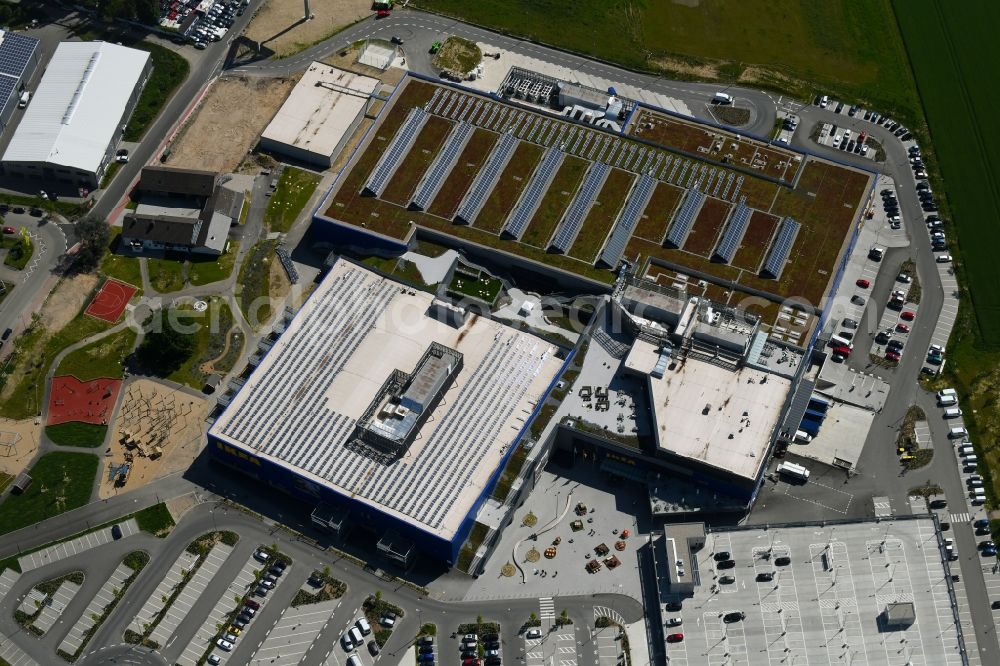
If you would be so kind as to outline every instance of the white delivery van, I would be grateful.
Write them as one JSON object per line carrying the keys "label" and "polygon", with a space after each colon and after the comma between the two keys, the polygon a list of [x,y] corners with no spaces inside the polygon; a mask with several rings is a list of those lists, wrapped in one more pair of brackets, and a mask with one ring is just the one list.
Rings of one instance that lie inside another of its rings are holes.
{"label": "white delivery van", "polygon": [[853,343],[849,340],[839,335],[833,335],[830,339],[830,344],[835,347],[838,346],[849,347],[847,348],[853,349]]}
{"label": "white delivery van", "polygon": [[808,469],[803,466],[788,462],[782,462],[777,466],[776,471],[780,474],[784,474],[804,481],[808,480],[810,473]]}
{"label": "white delivery van", "polygon": [[969,455],[974,454],[974,448],[970,445],[966,444],[959,447],[958,451],[960,455],[965,456]]}
{"label": "white delivery van", "polygon": [[810,443],[813,437],[804,431],[800,430],[796,430],[794,437],[794,441],[802,443]]}
{"label": "white delivery van", "polygon": [[727,105],[733,103],[733,97],[729,94],[722,92],[716,92],[712,100],[714,104],[720,104]]}
{"label": "white delivery van", "polygon": [[363,638],[361,633],[356,627],[352,627],[348,633],[354,645],[357,646],[363,645]]}
{"label": "white delivery van", "polygon": [[959,439],[968,436],[968,433],[964,426],[959,426],[950,428],[949,433],[949,438],[954,439]]}
{"label": "white delivery van", "polygon": [[31,95],[29,91],[25,91],[21,93],[19,98],[18,107],[22,109],[26,107],[30,100]]}
{"label": "white delivery van", "polygon": [[938,405],[944,407],[956,405],[958,401],[956,395],[950,394],[943,395],[939,394],[938,397]]}
{"label": "white delivery van", "polygon": [[974,478],[969,480],[969,485],[974,488],[983,488],[983,480]]}
{"label": "white delivery van", "polygon": [[965,457],[964,464],[967,465],[978,465],[978,457],[974,454],[970,454]]}
{"label": "white delivery van", "polygon": [[951,407],[944,410],[944,418],[948,419],[961,417],[962,413],[961,409],[956,407]]}

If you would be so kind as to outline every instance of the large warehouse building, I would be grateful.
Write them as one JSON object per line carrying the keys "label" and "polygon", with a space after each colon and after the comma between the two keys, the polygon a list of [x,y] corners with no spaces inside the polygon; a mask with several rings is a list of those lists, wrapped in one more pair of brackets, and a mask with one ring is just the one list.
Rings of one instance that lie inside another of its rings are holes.
{"label": "large warehouse building", "polygon": [[13,32],[0,30],[0,131],[6,128],[14,112],[18,107],[20,97],[38,66],[39,59],[38,39],[30,36]]}
{"label": "large warehouse building", "polygon": [[121,135],[152,69],[148,52],[104,42],[62,42],[57,48],[30,104],[2,158],[5,173],[68,183],[95,190],[114,156]]}
{"label": "large warehouse building", "polygon": [[375,531],[384,554],[404,562],[417,550],[453,564],[477,516],[533,414],[563,365],[551,343],[484,317],[460,311],[426,293],[410,289],[344,259],[338,260],[209,431],[210,452],[219,460],[316,506],[325,525],[337,530],[345,523]]}
{"label": "large warehouse building", "polygon": [[313,61],[307,70],[261,136],[260,149],[284,155],[300,162],[326,168],[331,166],[359,124],[380,84],[379,80]]}

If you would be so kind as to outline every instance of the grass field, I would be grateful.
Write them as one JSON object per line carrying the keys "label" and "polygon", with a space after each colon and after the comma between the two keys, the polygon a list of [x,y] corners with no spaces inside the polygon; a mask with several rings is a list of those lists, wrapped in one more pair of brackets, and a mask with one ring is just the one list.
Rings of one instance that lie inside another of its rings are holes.
{"label": "grass field", "polygon": [[90,448],[94,448],[102,445],[106,436],[107,426],[103,425],[78,422],[68,422],[60,424],[46,426],[45,434],[53,443],[65,446],[74,446]]}
{"label": "grass field", "polygon": [[10,238],[4,237],[4,246],[8,248],[8,251],[4,261],[4,264],[16,270],[23,270],[30,260],[34,251],[34,245],[29,235],[19,235]]}
{"label": "grass field", "polygon": [[245,319],[249,322],[265,322],[270,318],[272,309],[269,300],[264,297],[269,295],[270,283],[269,272],[270,262],[275,259],[274,253],[277,246],[277,240],[259,242],[252,247],[242,262],[237,285],[237,296],[239,305]]}
{"label": "grass field", "polygon": [[124,362],[134,348],[137,334],[132,328],[127,327],[120,331],[67,354],[59,364],[56,375],[72,375],[83,382],[102,377],[122,378],[124,369]]}
{"label": "grass field", "polygon": [[16,496],[10,494],[0,505],[0,534],[4,534],[42,521],[64,512],[86,504],[90,498],[99,462],[98,458],[91,454],[63,452],[51,452],[42,456],[28,471],[34,481],[24,494]]}
{"label": "grass field", "polygon": [[136,141],[140,139],[149,125],[156,117],[160,110],[176,89],[188,75],[189,67],[187,60],[173,51],[160,45],[144,42],[128,45],[150,53],[153,67],[151,74],[140,96],[135,109],[126,128],[123,138],[127,141]]}
{"label": "grass field", "polygon": [[287,232],[291,227],[299,213],[303,210],[314,191],[320,180],[320,176],[311,172],[293,167],[286,167],[283,171],[278,183],[265,211],[264,222],[268,229],[279,232]]}
{"label": "grass field", "polygon": [[188,264],[188,280],[191,285],[201,285],[224,280],[231,275],[239,248],[239,242],[231,239],[228,243],[228,251],[218,257],[207,256],[203,257],[193,255]]}
{"label": "grass field", "polygon": [[[1000,17],[1000,7],[993,4],[969,5],[945,5],[938,1],[924,0],[914,3],[894,3],[934,142],[934,149],[945,183],[935,185],[936,192],[945,196],[943,215],[951,214],[957,228],[958,246],[951,245],[964,294],[958,320],[948,347],[944,376],[931,387],[955,386],[962,400],[963,418],[980,458],[980,472],[984,475],[990,504],[995,507],[1000,497],[1000,298],[995,287],[999,278],[994,249],[1000,236],[996,221],[1000,213],[1000,156],[1000,132],[992,116],[1000,97],[995,85],[995,67],[986,66],[1000,58],[1000,52],[992,35]],[[926,49],[928,43],[936,44],[936,49]]]}
{"label": "grass field", "polygon": [[168,293],[181,290],[184,286],[184,263],[183,259],[159,258],[147,258],[146,262],[150,285],[153,290],[160,293]]}
{"label": "grass field", "polygon": [[228,305],[222,298],[216,296],[208,299],[208,309],[201,314],[185,309],[180,319],[185,324],[196,323],[199,329],[194,333],[195,343],[193,354],[176,371],[169,375],[168,379],[184,384],[196,389],[202,388],[208,375],[200,369],[202,364],[219,356],[225,347],[226,336],[233,325],[233,317]]}
{"label": "grass field", "polygon": [[766,0],[675,2],[627,0],[578,0],[571,8],[556,0],[498,0],[484,4],[459,0],[415,0],[412,5],[462,18],[512,34],[519,35],[635,68],[656,71],[678,78],[742,82],[807,97],[819,88],[864,101],[888,114],[905,118],[910,123],[921,115],[907,61],[889,0],[842,0],[775,4]]}
{"label": "grass field", "polygon": [[116,254],[122,228],[114,227],[108,247],[108,251],[103,257],[98,270],[108,277],[114,278],[131,285],[141,288],[142,282],[140,261],[138,257]]}

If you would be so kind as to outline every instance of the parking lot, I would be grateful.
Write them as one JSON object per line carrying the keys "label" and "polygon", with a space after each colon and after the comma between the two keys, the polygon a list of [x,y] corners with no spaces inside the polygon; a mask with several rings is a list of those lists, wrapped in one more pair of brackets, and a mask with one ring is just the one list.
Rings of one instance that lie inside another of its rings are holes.
{"label": "parking lot", "polygon": [[[705,547],[696,553],[701,582],[692,598],[684,598],[681,615],[683,623],[674,630],[684,635],[681,642],[667,644],[671,664],[762,664],[815,663],[902,664],[906,663],[941,664],[960,663],[958,632],[950,618],[952,599],[937,533],[930,518],[917,518],[908,520],[735,530],[708,534]],[[916,620],[909,625],[889,628],[885,621],[886,606],[895,603],[913,603]],[[714,555],[726,551],[736,564],[732,569],[717,570]],[[746,617],[725,623],[723,616],[731,612],[743,612]],[[776,566],[779,557],[789,557],[788,565]],[[758,573],[773,576],[772,580],[757,579]],[[725,582],[723,576],[731,576],[734,582]]]}
{"label": "parking lot", "polygon": [[188,614],[199,599],[210,581],[218,572],[232,552],[233,548],[223,543],[217,543],[206,556],[202,564],[177,596],[165,615],[149,637],[161,645],[165,645],[181,622]]}
{"label": "parking lot", "polygon": [[316,638],[326,627],[341,602],[340,599],[286,609],[254,653],[253,659],[248,663],[255,665],[291,666],[300,662],[311,649]]}
{"label": "parking lot", "polygon": [[102,617],[103,611],[115,599],[115,590],[121,590],[126,580],[134,573],[132,569],[121,563],[92,599],[85,610],[59,645],[59,649],[73,655],[84,641],[88,631],[94,626],[96,618]]}
{"label": "parking lot", "polygon": [[[246,595],[250,586],[256,579],[254,572],[261,565],[254,557],[250,556],[232,582],[221,595],[213,609],[205,621],[198,629],[194,637],[177,662],[180,666],[195,666],[219,632],[218,626],[226,620],[237,604],[237,598]],[[215,650],[223,664],[227,654],[221,650]]]}
{"label": "parking lot", "polygon": [[144,631],[144,625],[151,623],[162,609],[173,590],[182,582],[183,578],[182,572],[191,569],[198,560],[198,556],[186,551],[180,554],[165,574],[163,578],[129,625],[129,629],[141,635]]}
{"label": "parking lot", "polygon": [[524,662],[526,666],[577,666],[577,645],[583,643],[577,640],[577,631],[588,632],[586,628],[574,624],[557,628],[550,632],[543,629],[541,637],[533,639],[524,637]]}
{"label": "parking lot", "polygon": [[[19,564],[23,573],[33,570],[108,543],[112,541],[112,525],[83,535],[74,539],[22,556],[19,560]],[[135,519],[130,519],[119,524],[122,532],[122,539],[135,534],[139,531]]]}

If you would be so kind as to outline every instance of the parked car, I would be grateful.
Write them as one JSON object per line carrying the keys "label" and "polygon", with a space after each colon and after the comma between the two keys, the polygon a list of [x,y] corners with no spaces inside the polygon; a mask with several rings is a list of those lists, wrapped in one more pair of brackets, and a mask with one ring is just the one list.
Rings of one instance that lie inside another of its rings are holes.
{"label": "parked car", "polygon": [[377,643],[373,640],[368,643],[368,649],[370,653],[373,657],[378,655],[380,651]]}
{"label": "parked car", "polygon": [[720,577],[719,582],[722,584],[731,584],[735,583],[735,577],[730,575],[727,575]]}
{"label": "parked car", "polygon": [[890,361],[897,362],[901,359],[900,353],[890,350],[885,353],[885,358]]}
{"label": "parked car", "polygon": [[675,643],[682,642],[684,637],[683,633],[676,633],[668,635],[666,639],[668,643]]}
{"label": "parked car", "polygon": [[741,611],[732,611],[726,613],[723,617],[724,623],[732,623],[739,622],[745,619],[745,614]]}
{"label": "parked car", "polygon": [[253,557],[257,560],[261,562],[266,562],[270,559],[270,555],[263,549],[259,549],[254,553]]}
{"label": "parked car", "polygon": [[870,287],[870,281],[864,278],[860,278],[855,282],[858,287],[866,289]]}
{"label": "parked car", "polygon": [[223,639],[224,638],[219,638],[216,642],[217,646],[221,649],[227,652],[231,651],[235,645],[231,642]]}
{"label": "parked car", "polygon": [[904,311],[900,314],[900,318],[905,321],[913,321],[915,318],[915,314],[911,311]]}
{"label": "parked car", "polygon": [[785,566],[790,565],[791,561],[790,557],[786,556],[782,556],[775,559],[774,562],[776,566]]}
{"label": "parked car", "polygon": [[683,621],[681,617],[672,617],[667,619],[666,626],[669,627],[681,626]]}
{"label": "parked car", "polygon": [[530,639],[537,639],[541,637],[541,630],[537,628],[531,628],[526,633],[526,637]]}
{"label": "parked car", "polygon": [[759,582],[769,582],[773,580],[773,572],[761,572],[756,575],[756,580]]}

